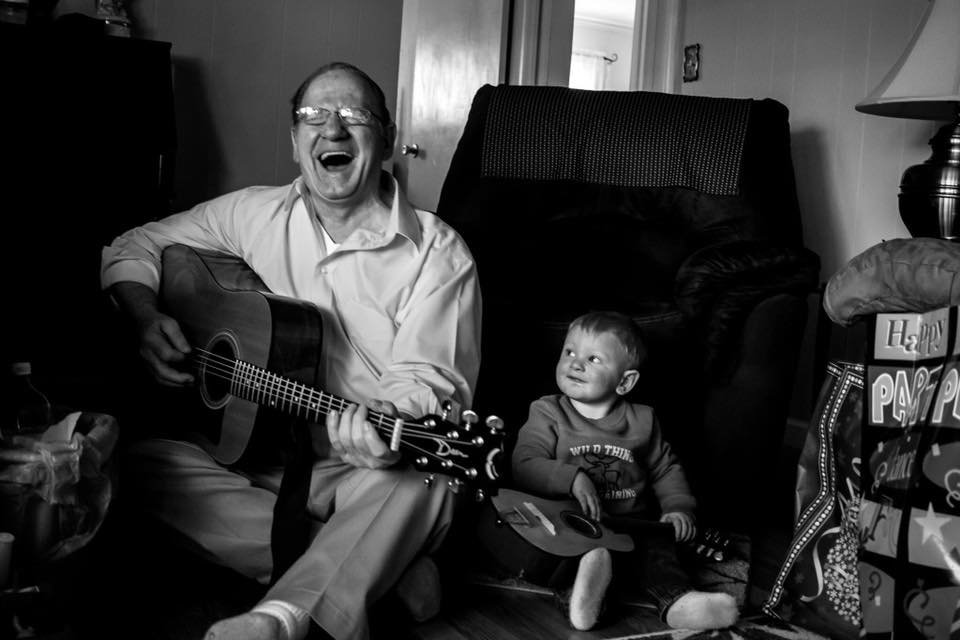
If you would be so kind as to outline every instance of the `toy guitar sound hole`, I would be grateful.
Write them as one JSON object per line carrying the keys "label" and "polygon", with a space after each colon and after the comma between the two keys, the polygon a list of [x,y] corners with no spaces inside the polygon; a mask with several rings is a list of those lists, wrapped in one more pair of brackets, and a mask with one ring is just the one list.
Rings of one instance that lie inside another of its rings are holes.
{"label": "toy guitar sound hole", "polygon": [[589,538],[600,538],[602,534],[598,525],[585,517],[572,511],[564,511],[560,513],[561,520],[571,529],[579,534]]}

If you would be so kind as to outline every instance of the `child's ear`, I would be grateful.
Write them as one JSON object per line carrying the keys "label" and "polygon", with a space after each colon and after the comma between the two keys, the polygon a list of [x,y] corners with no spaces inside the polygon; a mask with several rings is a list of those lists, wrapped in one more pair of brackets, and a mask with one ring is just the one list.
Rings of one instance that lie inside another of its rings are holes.
{"label": "child's ear", "polygon": [[635,369],[631,369],[624,372],[616,388],[616,393],[621,396],[623,396],[630,392],[636,384],[639,378],[639,372]]}

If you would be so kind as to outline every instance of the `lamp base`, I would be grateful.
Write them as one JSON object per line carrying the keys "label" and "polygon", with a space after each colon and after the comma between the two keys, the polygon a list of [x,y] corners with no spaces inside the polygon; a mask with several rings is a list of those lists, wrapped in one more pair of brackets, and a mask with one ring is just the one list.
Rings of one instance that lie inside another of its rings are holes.
{"label": "lamp base", "polygon": [[899,199],[899,209],[902,220],[913,237],[935,237],[960,242],[960,212],[957,207],[960,202],[960,115],[954,122],[944,125],[929,142],[933,152],[930,158],[923,163],[906,168],[901,181]]}

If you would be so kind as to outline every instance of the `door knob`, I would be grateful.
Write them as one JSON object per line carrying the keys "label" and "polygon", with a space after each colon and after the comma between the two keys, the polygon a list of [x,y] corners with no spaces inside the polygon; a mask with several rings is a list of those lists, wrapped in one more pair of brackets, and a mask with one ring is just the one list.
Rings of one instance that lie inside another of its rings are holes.
{"label": "door knob", "polygon": [[407,144],[401,144],[400,150],[402,155],[408,155],[414,157],[418,156],[420,149],[418,144],[414,143],[409,145]]}

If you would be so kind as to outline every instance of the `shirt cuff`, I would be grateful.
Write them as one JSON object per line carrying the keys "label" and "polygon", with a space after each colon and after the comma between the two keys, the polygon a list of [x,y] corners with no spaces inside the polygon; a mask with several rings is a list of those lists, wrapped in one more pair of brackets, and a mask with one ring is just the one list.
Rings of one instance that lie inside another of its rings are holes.
{"label": "shirt cuff", "polygon": [[114,284],[125,281],[137,282],[146,285],[156,292],[159,292],[160,278],[159,272],[156,267],[148,263],[137,260],[124,260],[111,265],[104,269],[101,275],[101,285],[103,289],[107,289]]}

